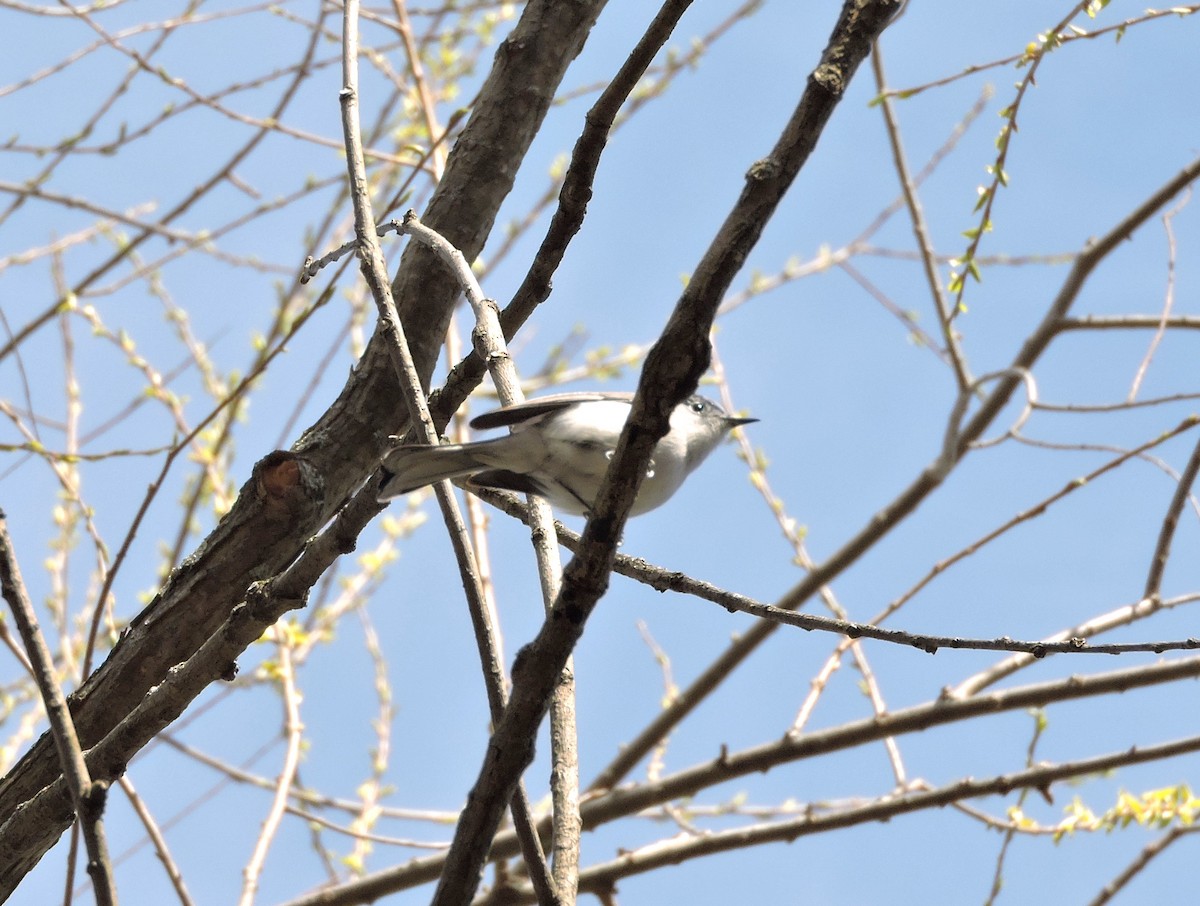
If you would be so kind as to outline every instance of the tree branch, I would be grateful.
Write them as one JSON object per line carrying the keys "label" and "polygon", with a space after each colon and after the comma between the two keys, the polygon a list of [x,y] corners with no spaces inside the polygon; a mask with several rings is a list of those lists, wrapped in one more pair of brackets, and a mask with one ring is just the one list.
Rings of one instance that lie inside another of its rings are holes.
{"label": "tree branch", "polygon": [[[783,596],[778,604],[789,610],[797,609],[816,591],[833,580],[916,509],[938,487],[955,464],[1001,412],[1051,341],[1091,272],[1105,256],[1179,192],[1200,175],[1200,158],[1172,178],[1099,240],[1092,243],[1080,254],[1038,328],[1030,335],[996,386],[947,448],[852,538]],[[615,784],[742,662],[775,631],[776,625],[762,623],[750,629],[728,648],[623,749],[590,785],[590,789],[608,788]]]}
{"label": "tree branch", "polygon": [[513,672],[514,686],[510,704],[487,749],[481,771],[461,816],[433,902],[439,906],[461,906],[473,897],[499,820],[518,778],[533,758],[533,742],[558,676],[607,584],[616,546],[654,444],[666,433],[671,410],[694,390],[709,361],[708,334],[721,299],[813,147],[858,66],[899,5],[891,0],[853,0],[847,2],[819,65],[813,74],[796,110],[770,156],[752,165],[744,191],[700,262],[663,333],[647,357],[630,416],[582,537],[582,551],[566,566],[560,597],[538,636],[518,656]]}
{"label": "tree branch", "polygon": [[0,510],[0,590],[11,609],[31,664],[35,681],[42,697],[74,810],[84,838],[88,855],[88,871],[100,906],[115,906],[117,897],[102,819],[109,784],[102,781],[93,781],[82,753],[70,712],[56,676],[53,659],[40,630],[34,610],[27,594],[7,528],[7,516]]}
{"label": "tree branch", "polygon": [[[591,830],[607,823],[694,794],[716,783],[774,769],[786,764],[850,749],[894,736],[919,732],[985,716],[1044,706],[1054,703],[1102,696],[1200,676],[1200,656],[1166,663],[1081,677],[1073,676],[1014,688],[963,700],[942,699],[816,731],[793,735],[735,753],[721,752],[717,757],[646,784],[610,790],[585,800],[581,810],[585,828]],[[320,891],[287,902],[284,906],[326,906],[372,902],[388,894],[427,883],[445,872],[445,854],[439,854],[381,871],[330,890]],[[518,851],[512,832],[497,835],[489,857],[502,858]],[[1125,757],[1163,758],[1178,752],[1153,748],[1125,750]],[[1200,745],[1195,737],[1183,744]]]}
{"label": "tree branch", "polygon": [[[235,505],[194,554],[173,572],[150,606],[133,623],[108,658],[70,699],[82,746],[93,745],[125,717],[139,712],[146,691],[163,682],[173,666],[189,660],[224,623],[253,582],[272,576],[294,562],[308,538],[330,519],[376,465],[390,435],[396,434],[405,420],[384,343],[376,336],[336,401],[298,441],[292,454],[273,454],[259,463]],[[603,4],[602,0],[569,3],[535,0],[525,7],[519,23],[498,48],[494,66],[449,159],[446,174],[427,207],[425,219],[470,258],[478,254],[569,63],[574,59]],[[41,739],[0,783],[0,857],[0,899],[7,897],[64,828],[71,815],[58,810],[49,821],[27,825],[14,812],[57,779],[58,769],[49,739]],[[414,245],[406,250],[393,288],[423,382],[428,380],[458,289],[455,278],[433,262],[429,253]],[[259,478],[282,480],[274,492],[259,484]],[[333,538],[353,547],[353,536]],[[20,825],[20,836],[8,835]]]}

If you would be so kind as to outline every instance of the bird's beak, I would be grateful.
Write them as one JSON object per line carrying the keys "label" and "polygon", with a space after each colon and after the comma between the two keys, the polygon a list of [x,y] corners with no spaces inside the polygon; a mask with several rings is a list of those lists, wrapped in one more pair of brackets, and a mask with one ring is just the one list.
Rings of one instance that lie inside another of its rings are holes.
{"label": "bird's beak", "polygon": [[725,420],[730,429],[752,423],[758,422],[759,419],[751,417],[729,417]]}

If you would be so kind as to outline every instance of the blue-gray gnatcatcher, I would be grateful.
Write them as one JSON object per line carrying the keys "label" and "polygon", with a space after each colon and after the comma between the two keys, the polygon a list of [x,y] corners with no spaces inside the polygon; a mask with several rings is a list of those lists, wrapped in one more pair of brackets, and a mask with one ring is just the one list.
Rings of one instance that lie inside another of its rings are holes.
{"label": "blue-gray gnatcatcher", "polygon": [[[378,498],[381,503],[440,480],[469,475],[468,485],[540,495],[565,513],[584,514],[590,510],[632,407],[633,393],[595,393],[581,392],[545,396],[479,415],[470,424],[477,429],[510,427],[510,435],[473,443],[435,446],[406,445],[395,448],[385,459],[385,470],[390,473],[380,487]],[[641,514],[666,503],[687,477],[717,446],[731,429],[758,419],[730,417],[718,404],[694,394],[673,410],[668,433],[656,445],[630,515]]]}

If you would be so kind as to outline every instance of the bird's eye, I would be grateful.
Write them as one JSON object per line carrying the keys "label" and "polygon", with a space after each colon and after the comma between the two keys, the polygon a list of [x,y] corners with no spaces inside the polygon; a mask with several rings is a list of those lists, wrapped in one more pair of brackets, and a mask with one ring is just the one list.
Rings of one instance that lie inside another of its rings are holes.
{"label": "bird's eye", "polygon": [[691,408],[694,413],[703,413],[707,407],[705,402],[702,400],[694,400],[691,404]]}

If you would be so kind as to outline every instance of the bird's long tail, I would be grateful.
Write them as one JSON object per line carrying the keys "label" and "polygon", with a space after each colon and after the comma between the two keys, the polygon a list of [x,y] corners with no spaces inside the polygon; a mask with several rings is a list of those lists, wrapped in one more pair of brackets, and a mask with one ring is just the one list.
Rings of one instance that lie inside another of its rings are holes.
{"label": "bird's long tail", "polygon": [[395,448],[384,461],[384,467],[390,474],[381,485],[377,497],[380,502],[384,502],[430,484],[480,471],[489,467],[490,463],[479,455],[479,449],[483,444],[433,446],[421,445],[407,445]]}

